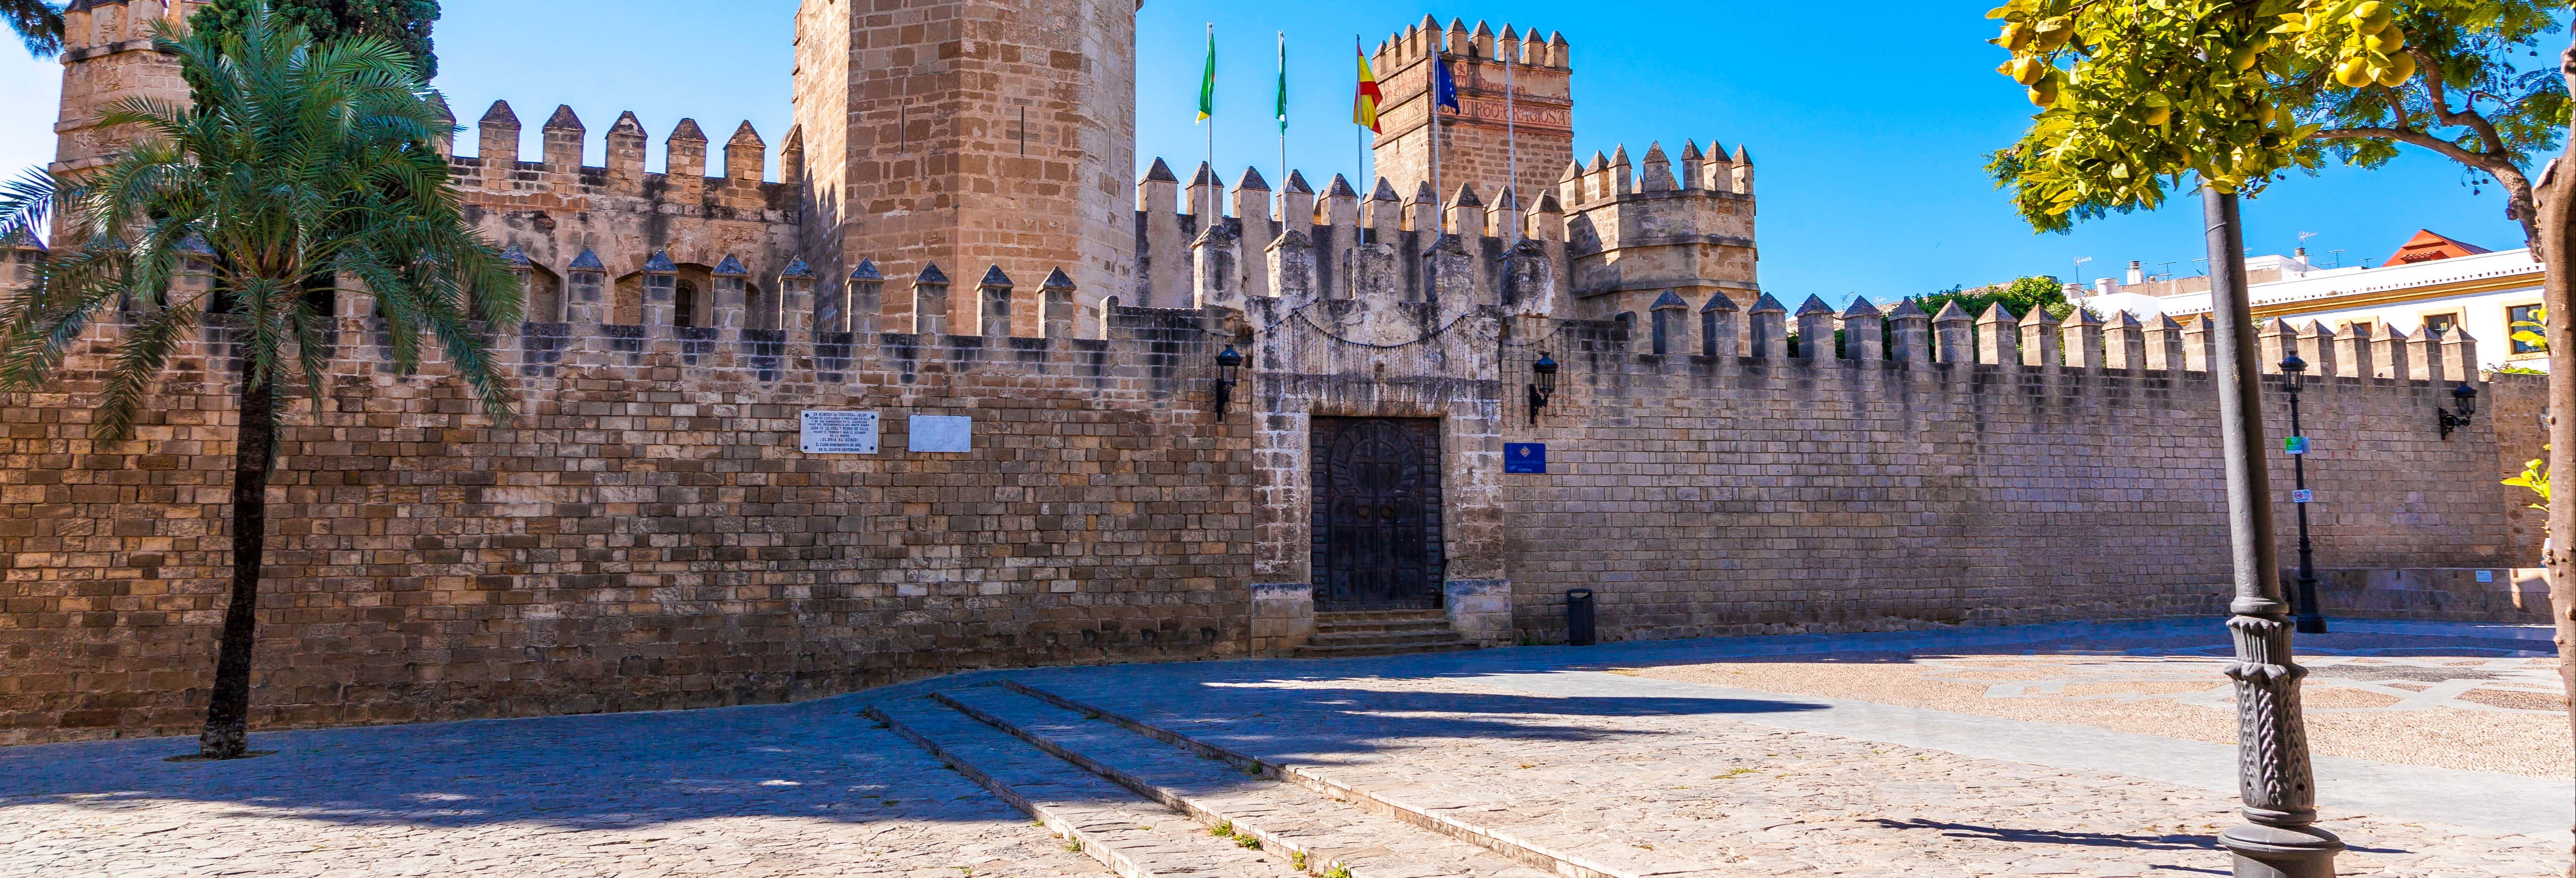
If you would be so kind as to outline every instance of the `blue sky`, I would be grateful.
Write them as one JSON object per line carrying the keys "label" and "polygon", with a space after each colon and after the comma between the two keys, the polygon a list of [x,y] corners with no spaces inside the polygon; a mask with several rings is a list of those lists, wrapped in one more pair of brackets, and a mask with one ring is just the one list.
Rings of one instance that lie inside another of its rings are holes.
{"label": "blue sky", "polygon": [[[2132,258],[2190,275],[2202,256],[2196,199],[2161,212],[2089,223],[2071,235],[2033,235],[1982,174],[1983,154],[2014,139],[2031,110],[2012,83],[1991,72],[2000,59],[1982,15],[1990,0],[1865,3],[1825,21],[1799,3],[1614,2],[1580,7],[1516,0],[1414,7],[1339,0],[1276,4],[1147,0],[1140,14],[1139,155],[1195,164],[1205,147],[1193,119],[1206,23],[1216,23],[1221,49],[1217,157],[1229,180],[1249,163],[1274,177],[1279,147],[1271,114],[1276,32],[1289,31],[1292,102],[1291,162],[1318,182],[1355,168],[1348,110],[1353,36],[1371,45],[1425,13],[1563,32],[1574,48],[1577,154],[1660,141],[1676,151],[1684,138],[1747,144],[1758,166],[1763,285],[1785,299],[1899,296],[2032,274],[2074,275],[2073,259],[2092,256],[2081,277],[2113,276]],[[468,121],[497,98],[510,100],[528,127],[523,153],[535,153],[536,127],[558,103],[570,103],[591,128],[590,163],[601,162],[599,137],[620,110],[636,110],[658,142],[682,116],[694,117],[717,140],[747,118],[775,145],[787,127],[793,0],[736,0],[715,6],[693,0],[449,0],[438,33],[443,88]],[[2378,262],[2420,227],[2499,249],[2522,244],[2493,187],[2474,197],[2457,167],[2417,152],[2379,172],[2334,169],[2317,178],[2295,177],[2246,207],[2248,246],[2258,253],[2289,252],[2304,232],[2319,261]],[[10,44],[0,51],[0,169],[21,168],[50,159],[59,68],[30,60]]]}

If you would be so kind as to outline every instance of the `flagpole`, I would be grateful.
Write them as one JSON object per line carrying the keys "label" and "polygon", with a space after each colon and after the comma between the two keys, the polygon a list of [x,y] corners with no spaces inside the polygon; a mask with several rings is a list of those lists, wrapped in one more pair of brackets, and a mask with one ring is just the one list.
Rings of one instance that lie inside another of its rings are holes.
{"label": "flagpole", "polygon": [[[1284,30],[1278,32],[1279,93],[1280,165],[1281,169],[1278,186],[1283,196],[1282,221],[1288,220],[1284,215],[1284,202],[1285,187],[1289,176],[1288,163],[1288,122],[1286,102],[1287,79]],[[1311,224],[1311,216],[1306,220]]]}
{"label": "flagpole", "polygon": [[[1357,85],[1354,87],[1354,122],[1355,174],[1358,178],[1353,184],[1364,188],[1370,185],[1366,173],[1367,169],[1364,144],[1365,137],[1363,133],[1365,126],[1358,124],[1357,108],[1360,98]],[[1360,34],[1354,33],[1355,54],[1365,62],[1366,57],[1363,40]]]}
{"label": "flagpole", "polygon": [[[1514,61],[1507,50],[1502,59],[1505,71],[1506,89],[1507,167],[1507,178],[1504,185],[1512,194],[1514,202],[1518,202],[1521,197],[1517,190],[1517,173],[1515,121],[1513,91],[1513,73]],[[1503,207],[1518,213],[1521,205],[1514,203]]]}
{"label": "flagpole", "polygon": [[[1205,165],[1213,171],[1213,117],[1212,112],[1202,112],[1207,117],[1201,121],[1205,124],[1206,149]],[[1214,48],[1213,25],[1212,21],[1206,24],[1209,52],[1207,78],[1212,86],[1214,71]],[[1204,213],[1207,207],[1193,208]],[[1208,102],[1203,99],[1203,104]]]}

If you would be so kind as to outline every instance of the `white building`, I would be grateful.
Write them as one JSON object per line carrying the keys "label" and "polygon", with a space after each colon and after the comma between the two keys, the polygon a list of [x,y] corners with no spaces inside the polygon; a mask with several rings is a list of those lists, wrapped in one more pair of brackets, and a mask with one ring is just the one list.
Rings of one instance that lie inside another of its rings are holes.
{"label": "white building", "polygon": [[[2380,267],[2317,268],[2306,261],[2304,250],[2292,256],[2253,257],[2247,260],[2253,310],[2258,319],[2287,318],[2302,326],[2318,321],[2344,335],[2358,328],[2376,331],[2385,326],[2416,336],[2428,326],[2441,333],[2463,326],[2478,343],[2482,369],[2490,371],[2509,366],[2546,370],[2546,353],[2510,339],[2512,322],[2530,320],[2542,302],[2543,271],[2526,249],[2490,252],[2424,230]],[[2146,281],[2133,261],[2126,284],[2110,278],[2099,279],[2089,292],[2070,284],[2068,296],[2098,314],[2124,310],[2146,319],[2160,313],[2180,318],[2212,311],[2207,277]]]}

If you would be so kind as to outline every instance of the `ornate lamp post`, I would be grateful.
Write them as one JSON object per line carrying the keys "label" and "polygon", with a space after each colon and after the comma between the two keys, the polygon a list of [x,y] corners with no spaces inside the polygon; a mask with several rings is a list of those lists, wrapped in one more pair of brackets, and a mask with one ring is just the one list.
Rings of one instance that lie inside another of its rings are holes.
{"label": "ornate lamp post", "polygon": [[2309,447],[2301,425],[2300,394],[2308,364],[2294,352],[2279,363],[2283,378],[2283,387],[2288,397],[2291,421],[2291,436],[2287,444],[2294,467],[2294,502],[2299,532],[2299,560],[2296,626],[2297,633],[2329,633],[2317,595],[2308,507],[2311,497],[2304,481],[2304,460]]}
{"label": "ornate lamp post", "polygon": [[2203,185],[2213,304],[2217,318],[2214,370],[2221,418],[2235,592],[2229,624],[2236,656],[2225,672],[2234,682],[2240,729],[2238,759],[2244,823],[2223,831],[2220,841],[2233,853],[2236,878],[2334,878],[2334,860],[2345,846],[2335,835],[2316,827],[2314,776],[2304,732],[2299,685],[2306,671],[2295,664],[2292,648],[2293,628],[2282,594],[2269,490],[2252,314],[2243,261],[2232,256],[2243,252],[2237,196]]}
{"label": "ornate lamp post", "polygon": [[1548,405],[1557,386],[1557,378],[1560,366],[1549,354],[1543,351],[1540,359],[1532,365],[1533,381],[1528,387],[1531,425],[1536,425],[1540,410]]}

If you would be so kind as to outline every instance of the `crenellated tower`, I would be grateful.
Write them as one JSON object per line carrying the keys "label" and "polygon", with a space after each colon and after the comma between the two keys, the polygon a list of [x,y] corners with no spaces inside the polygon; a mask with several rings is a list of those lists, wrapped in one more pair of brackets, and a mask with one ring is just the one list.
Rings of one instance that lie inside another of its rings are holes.
{"label": "crenellated tower", "polygon": [[[804,0],[798,18],[795,116],[810,169],[809,245],[828,276],[871,258],[889,277],[910,277],[930,263],[975,272],[994,264],[1013,277],[1041,278],[1060,265],[1084,292],[1083,308],[1096,310],[1099,293],[1126,287],[1133,276],[1135,253],[1129,201],[1135,175],[1135,4],[1129,0]],[[973,324],[972,303],[961,296],[949,302],[951,326]],[[898,301],[890,319],[908,320],[908,306]],[[1042,319],[1034,303],[1024,303],[1029,321]]]}
{"label": "crenellated tower", "polygon": [[65,11],[64,75],[56,159],[51,168],[57,175],[74,174],[103,162],[121,138],[117,132],[94,123],[97,112],[116,99],[137,98],[186,103],[190,94],[176,61],[155,48],[155,24],[165,21],[183,30],[187,19],[205,0],[75,0]]}
{"label": "crenellated tower", "polygon": [[1678,164],[1656,143],[1634,164],[1624,145],[1608,156],[1596,152],[1588,165],[1568,161],[1553,191],[1564,210],[1576,314],[1605,319],[1623,312],[1645,313],[1664,291],[1678,291],[1695,303],[1720,294],[1745,307],[1760,297],[1753,160],[1740,144],[1731,155],[1713,140],[1704,154],[1695,141],[1686,141]]}
{"label": "crenellated tower", "polygon": [[[1421,22],[1381,43],[1370,60],[1382,83],[1381,129],[1373,150],[1378,173],[1407,193],[1432,180],[1433,153],[1431,115],[1435,59],[1447,59],[1457,88],[1460,110],[1443,112],[1438,129],[1441,196],[1445,199],[1467,184],[1498,204],[1508,182],[1524,210],[1557,181],[1557,173],[1573,156],[1570,49],[1565,37],[1506,25],[1499,35],[1481,20],[1471,30],[1455,19],[1445,29],[1427,14]],[[1506,58],[1509,62],[1510,101],[1506,101]]]}

